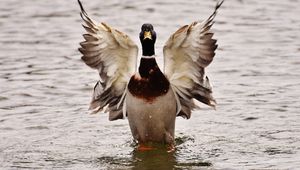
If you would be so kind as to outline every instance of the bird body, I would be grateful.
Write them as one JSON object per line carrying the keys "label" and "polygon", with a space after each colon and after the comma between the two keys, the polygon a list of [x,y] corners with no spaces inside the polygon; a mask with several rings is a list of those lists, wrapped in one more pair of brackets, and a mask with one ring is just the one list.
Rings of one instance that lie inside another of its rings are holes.
{"label": "bird body", "polygon": [[172,144],[174,139],[174,133],[176,113],[176,102],[175,98],[174,93],[170,87],[167,92],[160,96],[155,97],[155,99],[150,100],[146,100],[142,98],[138,98],[129,92],[127,95],[126,100],[128,119],[131,131],[133,136],[135,140],[139,141],[139,143],[145,143],[149,141],[154,142],[161,142],[167,144]]}
{"label": "bird body", "polygon": [[134,139],[142,143],[146,143],[147,141],[156,142],[162,142],[168,144],[172,144],[174,140],[174,133],[176,113],[176,102],[174,93],[170,86],[169,80],[164,75],[159,68],[157,64],[154,56],[143,56],[140,62],[139,72],[132,76],[129,82],[128,87],[128,92],[126,98],[126,102],[129,125]]}
{"label": "bird body", "polygon": [[109,120],[115,120],[127,117],[128,119],[133,138],[137,140],[140,144],[151,142],[165,143],[171,145],[174,143],[174,137],[175,121],[177,116],[181,116],[188,119],[191,117],[191,111],[199,107],[194,103],[194,99],[210,106],[215,107],[216,102],[212,96],[212,89],[208,79],[205,75],[205,67],[209,65],[215,56],[216,42],[210,29],[214,23],[213,20],[216,15],[216,11],[222,5],[223,1],[217,3],[214,13],[206,20],[202,22],[193,22],[192,24],[184,26],[170,36],[163,49],[164,55],[164,71],[160,70],[156,62],[155,49],[156,34],[152,24],[143,24],[139,36],[142,47],[142,56],[138,70],[136,69],[138,49],[136,44],[125,34],[111,27],[104,23],[97,24],[88,16],[79,0],[78,0],[81,10],[81,16],[85,24],[83,26],[87,32],[84,36],[85,41],[80,43],[81,47],[79,50],[83,55],[82,60],[90,67],[98,70],[100,79],[95,86],[91,101],[90,108],[94,113],[101,111],[105,106],[109,116]]}

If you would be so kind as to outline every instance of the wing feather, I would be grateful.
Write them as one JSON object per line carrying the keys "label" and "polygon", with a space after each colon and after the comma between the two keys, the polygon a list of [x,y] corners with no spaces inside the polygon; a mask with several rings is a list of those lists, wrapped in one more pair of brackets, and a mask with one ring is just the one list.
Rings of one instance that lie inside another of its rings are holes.
{"label": "wing feather", "polygon": [[126,91],[127,84],[130,78],[136,71],[136,66],[138,51],[137,45],[125,34],[115,29],[104,23],[96,24],[96,22],[91,19],[85,11],[80,1],[78,0],[81,10],[80,15],[84,22],[83,27],[87,32],[83,35],[84,41],[80,43],[80,48],[78,49],[83,55],[81,59],[89,66],[94,69],[98,70],[100,79],[95,86],[90,107],[93,113],[103,110],[104,107],[107,107],[106,111],[109,112],[109,120],[115,120],[123,117],[127,113],[123,113],[123,101]]}
{"label": "wing feather", "polygon": [[169,79],[176,95],[179,99],[180,106],[181,110],[178,111],[178,115],[183,117],[190,118],[192,109],[197,108],[193,100],[194,99],[215,108],[216,102],[212,95],[212,89],[208,77],[205,76],[205,69],[212,61],[215,55],[215,51],[217,48],[217,40],[213,39],[214,33],[211,31],[218,8],[223,4],[223,0],[218,2],[213,13],[209,17],[209,18],[202,22],[194,22],[189,25],[186,25],[177,30],[174,34],[170,36],[163,49],[164,55],[164,64],[165,62],[164,72]]}

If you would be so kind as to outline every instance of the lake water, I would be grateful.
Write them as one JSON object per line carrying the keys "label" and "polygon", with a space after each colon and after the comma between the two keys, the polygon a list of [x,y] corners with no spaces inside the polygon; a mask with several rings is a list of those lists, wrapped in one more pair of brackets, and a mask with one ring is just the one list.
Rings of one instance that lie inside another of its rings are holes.
{"label": "lake water", "polygon": [[[148,152],[136,152],[127,120],[108,122],[108,114],[89,115],[87,111],[93,87],[98,78],[97,72],[89,68],[80,60],[81,56],[77,50],[82,37],[83,30],[77,2],[69,0],[1,0],[0,15],[0,169],[173,169],[300,169],[300,0],[275,1],[271,0],[227,0],[220,9],[214,27],[219,46],[215,59],[207,69],[207,73],[213,86],[214,95],[218,103],[217,111],[204,106],[202,110],[194,111],[191,120],[177,119],[176,130],[176,152],[168,153],[160,149]],[[205,20],[213,11],[216,1],[193,0],[139,1],[129,0],[91,1],[83,0],[83,4],[90,16],[97,21],[103,21],[128,34],[139,44],[138,35],[141,25],[146,22],[152,23],[158,35],[156,46],[159,64],[163,65],[162,46],[169,36],[181,26],[196,20]]]}

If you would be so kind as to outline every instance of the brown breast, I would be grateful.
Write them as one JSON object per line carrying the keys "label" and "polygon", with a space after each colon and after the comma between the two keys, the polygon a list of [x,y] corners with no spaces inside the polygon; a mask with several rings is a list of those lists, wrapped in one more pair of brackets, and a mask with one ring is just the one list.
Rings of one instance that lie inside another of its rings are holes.
{"label": "brown breast", "polygon": [[148,102],[152,102],[156,97],[160,96],[165,95],[168,91],[170,84],[168,80],[160,70],[156,63],[155,59],[154,58],[152,59],[142,59],[141,62],[139,70],[141,76],[137,75],[132,76],[129,82],[128,87],[129,92],[135,97],[143,99]]}

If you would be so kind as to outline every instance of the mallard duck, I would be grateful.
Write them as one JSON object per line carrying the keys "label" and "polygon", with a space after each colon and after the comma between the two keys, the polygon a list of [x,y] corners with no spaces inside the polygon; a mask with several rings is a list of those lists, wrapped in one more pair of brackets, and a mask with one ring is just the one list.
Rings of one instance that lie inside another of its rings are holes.
{"label": "mallard duck", "polygon": [[185,25],[172,34],[163,47],[164,61],[164,69],[163,73],[157,65],[155,51],[156,33],[152,24],[147,23],[142,25],[139,37],[142,47],[142,55],[138,69],[136,68],[138,53],[138,47],[129,36],[104,23],[96,24],[88,15],[84,9],[80,1],[78,0],[81,10],[80,15],[84,22],[83,26],[87,32],[83,36],[85,41],[81,42],[79,50],[83,55],[81,59],[89,66],[94,69],[98,70],[100,79],[95,85],[89,109],[94,113],[101,111],[106,107],[105,111],[109,113],[109,120],[114,120],[128,118],[129,123],[133,138],[140,144],[144,144],[148,142],[161,143],[173,145],[174,141],[174,136],[175,120],[178,115],[188,119],[191,117],[191,110],[198,108],[194,100],[198,101],[215,108],[216,102],[212,95],[212,89],[207,76],[205,76],[205,69],[213,60],[217,46],[217,40],[213,39],[214,34],[211,30],[218,8],[222,5],[223,1],[218,2],[213,13],[204,22],[194,22],[189,25]]}

